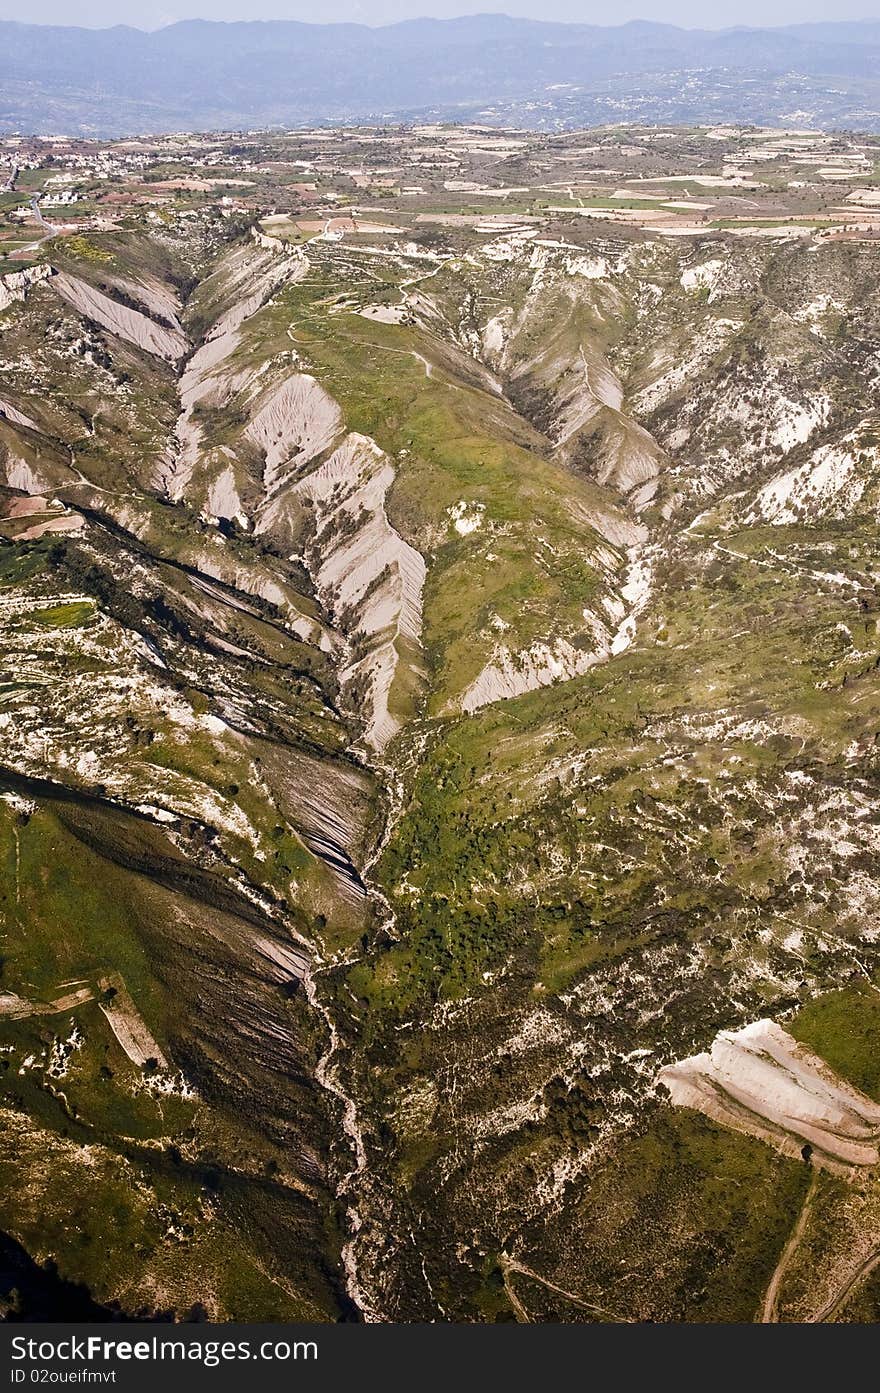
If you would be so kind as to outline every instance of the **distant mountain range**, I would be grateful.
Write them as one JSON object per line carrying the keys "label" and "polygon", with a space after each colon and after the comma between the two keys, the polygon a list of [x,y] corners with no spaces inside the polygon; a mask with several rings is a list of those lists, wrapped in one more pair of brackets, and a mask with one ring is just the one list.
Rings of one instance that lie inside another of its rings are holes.
{"label": "distant mountain range", "polygon": [[379,28],[348,24],[181,22],[149,34],[123,25],[102,30],[0,22],[0,130],[39,133],[119,134],[425,118],[503,121],[544,128],[616,120],[692,121],[725,120],[880,129],[880,21],[805,24],[772,29],[691,30],[638,21],[617,27],[539,22],[494,14],[449,20],[415,20]]}

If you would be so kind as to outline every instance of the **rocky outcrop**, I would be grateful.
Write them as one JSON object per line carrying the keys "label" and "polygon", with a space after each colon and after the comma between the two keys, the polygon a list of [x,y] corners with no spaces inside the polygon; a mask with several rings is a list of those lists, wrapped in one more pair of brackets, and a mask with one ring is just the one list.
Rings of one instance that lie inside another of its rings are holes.
{"label": "rocky outcrop", "polygon": [[47,265],[37,265],[0,277],[0,313],[8,308],[16,301],[23,302],[30,287],[39,282],[47,279],[53,275],[53,268]]}

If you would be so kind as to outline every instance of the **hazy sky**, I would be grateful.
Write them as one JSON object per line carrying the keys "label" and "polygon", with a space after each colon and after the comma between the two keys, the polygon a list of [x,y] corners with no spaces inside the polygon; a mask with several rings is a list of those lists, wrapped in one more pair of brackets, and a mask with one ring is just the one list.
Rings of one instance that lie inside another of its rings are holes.
{"label": "hazy sky", "polygon": [[223,20],[248,19],[294,19],[323,22],[342,20],[379,24],[428,14],[437,17],[492,11],[539,18],[616,24],[635,18],[658,20],[693,27],[720,27],[737,24],[770,25],[815,20],[875,18],[880,14],[880,0],[844,0],[843,4],[827,0],[717,0],[709,6],[702,0],[620,0],[611,8],[605,0],[507,0],[507,4],[483,0],[324,0],[320,5],[311,0],[0,0],[0,18],[31,22],[96,26],[124,23],[151,29],[177,20],[196,17]]}

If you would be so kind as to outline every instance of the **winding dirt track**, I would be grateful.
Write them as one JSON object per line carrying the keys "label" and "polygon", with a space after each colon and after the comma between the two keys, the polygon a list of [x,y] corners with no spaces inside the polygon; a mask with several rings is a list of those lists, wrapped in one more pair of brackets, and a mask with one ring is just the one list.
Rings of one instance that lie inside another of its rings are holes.
{"label": "winding dirt track", "polygon": [[842,1307],[855,1290],[862,1282],[880,1263],[880,1247],[874,1249],[850,1275],[832,1298],[816,1313],[810,1317],[806,1323],[821,1323],[831,1319]]}
{"label": "winding dirt track", "polygon": [[814,1170],[800,1213],[782,1252],[773,1273],[765,1295],[761,1313],[761,1323],[778,1323],[777,1303],[780,1286],[805,1230],[812,1208],[818,1185],[818,1174]]}
{"label": "winding dirt track", "polygon": [[505,1288],[512,1305],[523,1322],[531,1323],[531,1318],[521,1302],[516,1296],[508,1279],[511,1273],[517,1273],[542,1285],[550,1291],[560,1295],[569,1301],[594,1314],[602,1316],[615,1323],[629,1323],[628,1318],[624,1318],[607,1309],[587,1301],[581,1297],[555,1284],[515,1259],[502,1254],[501,1264]]}
{"label": "winding dirt track", "polygon": [[[777,1323],[779,1319],[777,1303],[781,1285],[802,1238],[811,1214],[819,1183],[819,1172],[814,1172],[798,1218],[782,1252],[767,1289],[762,1307],[761,1323]],[[875,1247],[845,1279],[831,1298],[816,1312],[805,1319],[804,1323],[823,1323],[832,1319],[866,1278],[880,1265],[880,1247]]]}

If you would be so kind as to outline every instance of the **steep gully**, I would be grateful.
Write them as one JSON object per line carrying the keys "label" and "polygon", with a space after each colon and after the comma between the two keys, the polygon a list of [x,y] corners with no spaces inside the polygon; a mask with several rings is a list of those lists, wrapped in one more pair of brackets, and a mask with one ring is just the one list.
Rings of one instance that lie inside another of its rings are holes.
{"label": "steep gully", "polygon": [[[340,965],[340,961],[317,959],[307,975],[305,985],[309,1001],[325,1020],[329,1044],[316,1066],[316,1080],[336,1099],[342,1111],[342,1125],[353,1163],[337,1180],[337,1194],[345,1206],[350,1232],[341,1254],[348,1294],[366,1322],[381,1321],[384,1317],[376,1295],[370,1291],[360,1272],[359,1243],[371,1225],[362,1203],[372,1170],[365,1127],[356,1096],[347,1089],[341,1067],[346,1047],[328,1002],[321,997],[320,978]],[[394,763],[383,760],[382,753],[362,747],[353,751],[372,772],[385,800],[380,836],[361,873],[369,900],[378,909],[376,932],[396,939],[395,912],[374,872],[378,862],[405,811],[409,779],[417,767],[431,732],[417,721],[407,729],[405,737],[396,743]],[[622,593],[629,607],[617,627],[606,662],[624,651],[634,640],[637,619],[647,604],[651,593],[651,546],[643,544],[629,550],[629,561]]]}
{"label": "steep gully", "polygon": [[[156,482],[171,502],[184,499],[199,459],[201,433],[193,417],[193,407],[210,393],[216,382],[216,376],[235,351],[244,324],[285,280],[302,278],[309,264],[302,256],[292,262],[278,263],[261,277],[257,287],[234,303],[218,320],[202,342],[179,366],[178,384],[180,411],[173,435],[173,443]],[[357,1206],[358,1183],[369,1164],[357,1102],[341,1081],[339,1063],[342,1041],[330,1002],[321,989],[322,979],[336,964],[332,958],[324,957],[319,946],[313,943],[301,977],[309,1004],[323,1019],[328,1044],[315,1065],[315,1080],[339,1105],[343,1135],[353,1164],[335,1179],[336,1195],[345,1208],[350,1235],[341,1252],[346,1288],[354,1307],[366,1320],[381,1318],[359,1278],[355,1244],[363,1222]],[[381,910],[376,917],[387,931],[393,932],[394,912],[377,882],[368,875],[394,827],[403,797],[403,783],[365,747],[348,751],[357,764],[375,774],[380,788],[395,791],[395,808],[388,807],[379,840],[361,877],[344,848],[336,843],[329,826],[326,833],[305,838],[313,853]],[[142,347],[170,358],[168,338],[160,343],[152,333]],[[272,446],[266,433],[267,475],[282,462],[272,458]],[[260,439],[259,411],[251,430]],[[352,644],[347,640],[342,649],[343,662]],[[313,442],[325,446],[329,439]],[[130,321],[121,327],[130,331]]]}
{"label": "steep gully", "polygon": [[[145,296],[139,311],[95,290],[76,277],[52,274],[52,289],[81,313],[98,321],[110,333],[175,367],[180,407],[170,449],[154,482],[171,502],[182,502],[191,494],[202,447],[201,430],[193,409],[221,383],[225,392],[245,385],[231,362],[246,323],[286,281],[301,280],[310,266],[302,252],[268,256],[258,238],[259,251],[240,249],[232,263],[233,300],[192,350],[177,316],[155,320]],[[366,489],[371,503],[374,534],[368,551],[382,558],[376,573],[363,575],[366,590],[374,592],[382,571],[392,565],[398,576],[396,633],[413,639],[413,585],[417,608],[425,563],[389,526],[384,509],[384,494],[393,479],[393,464],[366,438],[347,436],[339,408],[314,380],[296,370],[269,398],[258,392],[249,434],[265,451],[266,466],[264,511],[271,516],[285,490],[308,492],[316,504],[323,502],[323,469],[331,486],[343,481],[347,469],[363,471],[352,490],[351,509],[360,511]],[[383,719],[367,722],[364,741],[347,752],[354,763],[372,774],[383,798],[380,834],[360,875],[335,833],[332,814],[305,839],[346,893],[365,896],[374,909],[374,933],[396,936],[394,912],[375,875],[375,867],[404,810],[409,775],[418,763],[429,733],[414,722],[395,750],[395,763],[384,760],[383,749],[397,731],[388,725],[386,700]],[[310,961],[301,961],[301,975],[309,1002],[324,1020],[328,1043],[315,1068],[316,1081],[339,1104],[343,1136],[352,1163],[336,1180],[337,1193],[344,1206],[351,1231],[341,1257],[350,1298],[366,1320],[383,1318],[359,1274],[358,1245],[365,1221],[358,1204],[371,1170],[365,1127],[354,1094],[346,1087],[341,1066],[346,1046],[333,1012],[332,995],[322,991],[322,979],[346,962],[325,955],[312,943]],[[633,548],[621,598],[629,602],[605,659],[618,655],[633,641],[636,620],[650,593],[650,575],[643,548]],[[320,555],[320,536],[315,536],[310,566],[318,598],[326,610],[347,555],[330,556],[330,578],[321,584],[328,557]],[[279,443],[276,414],[306,415],[316,401],[326,417],[316,434],[304,420],[287,427],[288,441]],[[335,634],[342,668],[358,668],[351,653],[357,633],[340,633],[329,611],[324,633]],[[360,637],[377,633],[382,619],[362,616]],[[362,725],[363,709],[351,698],[347,713]],[[238,590],[223,583],[224,599],[235,605]],[[388,618],[388,586],[381,595],[380,615]],[[191,572],[216,591],[222,581]],[[363,547],[354,562],[363,568]],[[309,474],[310,463],[324,460]],[[312,433],[309,451],[301,449]],[[393,654],[393,640],[383,647]]]}
{"label": "steep gully", "polygon": [[[199,459],[202,436],[192,408],[209,396],[236,349],[244,325],[285,281],[303,279],[310,263],[301,251],[296,257],[273,257],[250,286],[242,285],[240,296],[185,358],[186,343],[175,332],[159,335],[150,328],[141,346],[151,353],[177,361],[180,410],[171,448],[155,482],[171,501],[182,501],[188,493]],[[322,990],[322,981],[334,970],[354,960],[355,954],[327,956],[313,943],[311,960],[305,964],[302,979],[308,1002],[324,1021],[328,1042],[315,1067],[315,1079],[338,1105],[343,1135],[351,1164],[335,1177],[335,1189],[346,1215],[350,1233],[340,1255],[350,1299],[365,1321],[381,1321],[383,1313],[361,1277],[358,1257],[359,1239],[365,1228],[362,1199],[371,1170],[366,1127],[356,1098],[344,1079],[342,1065],[346,1045],[334,1014],[332,995]],[[429,733],[415,722],[396,751],[396,764],[384,760],[383,749],[396,732],[382,728],[379,738],[367,728],[364,741],[350,748],[349,756],[375,779],[384,804],[378,838],[360,874],[350,867],[374,912],[374,934],[396,937],[394,911],[375,874],[375,868],[405,809],[408,775],[417,765]],[[628,571],[621,593],[628,606],[617,627],[606,661],[624,651],[633,641],[637,619],[651,594],[649,549],[642,545],[630,549]],[[289,460],[282,458],[277,441],[262,440],[258,409],[248,432],[265,447],[269,493],[275,492]],[[311,849],[332,869],[349,862],[347,853],[330,838],[315,837]],[[141,315],[112,327],[125,338],[141,338]],[[319,433],[312,456],[324,456],[338,433],[332,428]],[[342,634],[340,657],[344,668],[351,658],[354,634]],[[299,481],[294,473],[283,482],[294,489],[317,477],[314,473]],[[324,598],[320,581],[320,565],[311,567],[319,600]],[[58,291],[73,301],[82,297],[79,291],[59,286]],[[363,724],[363,711],[350,702],[348,714]],[[333,615],[326,615],[326,628],[334,632]],[[309,435],[307,424],[299,432],[300,441]],[[281,391],[290,391],[290,383],[282,384]]]}

